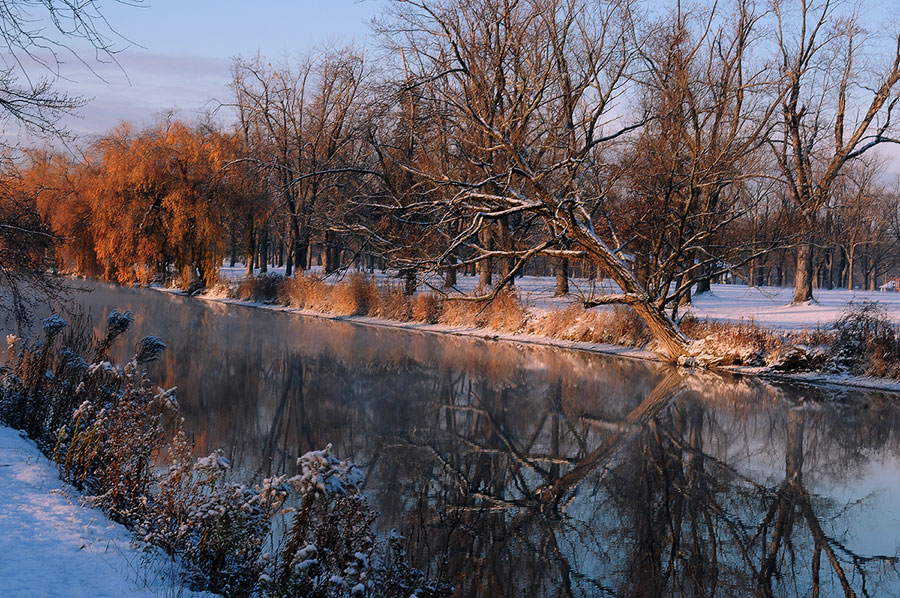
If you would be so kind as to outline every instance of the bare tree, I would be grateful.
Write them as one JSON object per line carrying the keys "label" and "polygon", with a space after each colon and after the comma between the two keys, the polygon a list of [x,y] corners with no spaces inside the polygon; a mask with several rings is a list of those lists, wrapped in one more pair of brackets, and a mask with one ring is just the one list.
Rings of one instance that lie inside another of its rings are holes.
{"label": "bare tree", "polygon": [[[628,2],[532,1],[469,1],[427,2],[395,1],[394,20],[383,28],[391,43],[408,60],[417,94],[452,119],[452,144],[459,167],[453,170],[424,171],[411,164],[403,165],[433,190],[446,190],[406,209],[434,213],[438,204],[442,209],[434,231],[446,230],[449,222],[459,222],[457,235],[445,240],[444,251],[428,260],[434,270],[451,251],[469,251],[468,264],[509,258],[513,263],[490,292],[475,299],[490,299],[512,280],[528,259],[541,254],[557,258],[582,254],[564,248],[564,241],[574,241],[617,282],[622,292],[602,297],[599,302],[631,304],[648,324],[666,354],[674,358],[684,353],[689,340],[651,299],[618,252],[597,233],[589,207],[594,191],[581,184],[587,170],[604,167],[597,163],[599,149],[641,125],[607,122],[615,98],[623,91],[634,57],[631,43],[630,8]],[[520,236],[518,247],[491,247],[492,232],[515,216],[544,227],[541,237]]]}
{"label": "bare tree", "polygon": [[801,217],[803,238],[797,248],[794,304],[813,300],[813,255],[817,220],[841,171],[878,144],[897,141],[892,136],[892,113],[898,101],[896,91],[900,76],[900,36],[893,37],[886,64],[879,68],[867,68],[863,57],[878,40],[867,36],[855,8],[844,10],[844,3],[832,0],[802,0],[798,3],[775,0],[773,5],[777,21],[778,59],[782,73],[781,123],[771,145],[787,189]]}
{"label": "bare tree", "polygon": [[693,13],[678,8],[653,30],[640,53],[647,68],[641,87],[646,113],[653,116],[625,153],[622,178],[630,191],[621,203],[622,212],[616,224],[623,249],[634,255],[640,281],[661,309],[671,305],[674,318],[679,304],[689,302],[692,285],[702,285],[706,291],[712,277],[734,269],[764,253],[770,246],[748,246],[741,237],[727,233],[766,196],[757,189],[762,170],[761,153],[776,105],[764,95],[772,85],[762,61],[755,59],[750,48],[759,35],[756,25],[765,15],[754,13],[751,3],[739,0],[730,11],[714,5]]}
{"label": "bare tree", "polygon": [[[674,15],[674,24],[642,32],[632,20],[633,8],[627,0],[592,3],[579,0],[448,0],[441,2],[397,0],[392,20],[381,25],[390,49],[402,57],[406,75],[402,93],[414,93],[430,113],[441,114],[452,159],[436,162],[396,159],[420,185],[422,200],[403,206],[404,219],[431,223],[429,230],[443,238],[439,251],[421,256],[421,263],[435,270],[452,253],[465,256],[462,263],[482,267],[481,284],[487,283],[491,262],[510,261],[493,288],[469,300],[490,300],[536,256],[556,258],[584,257],[614,280],[620,291],[584,298],[587,306],[617,303],[631,305],[648,325],[665,354],[674,359],[686,352],[689,341],[665,311],[697,282],[735,264],[723,259],[724,231],[749,209],[739,188],[758,171],[753,160],[764,139],[774,107],[765,101],[766,70],[752,65],[749,49],[759,18],[746,2],[737,2],[732,14],[711,10],[706,19]],[[673,194],[657,188],[641,213],[623,211],[614,156],[622,142],[643,129],[634,154],[645,156],[650,149],[678,162],[630,163],[628,168],[657,172]],[[641,242],[638,228],[650,227],[661,245],[651,265],[652,276],[642,274],[632,257]],[[651,95],[639,111],[625,112],[617,99]],[[421,147],[430,148],[426,127],[418,132]]]}
{"label": "bare tree", "polygon": [[326,249],[335,249],[328,227],[314,219],[335,214],[326,201],[328,192],[343,184],[339,175],[356,166],[359,156],[351,156],[359,147],[356,113],[366,72],[363,55],[349,48],[312,53],[293,66],[274,67],[260,55],[253,60],[237,59],[233,67],[232,90],[241,128],[250,148],[249,160],[257,164],[257,173],[271,183],[271,205],[262,222],[266,223],[277,214],[284,213],[288,223],[288,248],[287,273],[306,268],[311,236],[316,229],[329,238],[323,239]]}

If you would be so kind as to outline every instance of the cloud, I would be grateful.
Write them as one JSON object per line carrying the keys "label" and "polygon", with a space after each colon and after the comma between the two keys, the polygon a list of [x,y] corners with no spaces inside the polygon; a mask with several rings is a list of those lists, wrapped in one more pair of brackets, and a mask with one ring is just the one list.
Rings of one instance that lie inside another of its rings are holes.
{"label": "cloud", "polygon": [[[164,54],[132,51],[118,56],[116,61],[82,63],[72,57],[52,70],[34,60],[25,60],[23,66],[32,81],[41,78],[54,79],[54,70],[60,73],[53,83],[57,91],[84,98],[88,102],[74,114],[63,119],[62,124],[73,133],[80,136],[90,136],[102,134],[124,120],[141,124],[149,124],[159,115],[175,109],[186,118],[193,118],[206,111],[214,109],[229,98],[230,60],[225,58]],[[6,143],[32,144],[39,141],[20,131],[15,122],[7,122],[2,137]],[[227,121],[232,116],[226,111],[219,117]]]}
{"label": "cloud", "polygon": [[74,75],[67,71],[67,80],[58,81],[58,89],[90,99],[89,103],[79,111],[80,118],[68,118],[65,123],[72,131],[81,134],[96,134],[104,132],[123,120],[145,123],[151,121],[155,115],[177,108],[189,118],[218,105],[216,101],[227,101],[230,60],[205,57],[131,53],[120,58],[118,65],[108,63],[95,66],[94,73],[82,65]]}

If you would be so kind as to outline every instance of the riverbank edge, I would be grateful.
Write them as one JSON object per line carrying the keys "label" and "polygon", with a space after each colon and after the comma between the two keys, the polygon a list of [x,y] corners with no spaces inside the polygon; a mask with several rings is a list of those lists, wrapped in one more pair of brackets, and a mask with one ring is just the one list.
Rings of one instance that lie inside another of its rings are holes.
{"label": "riverbank edge", "polygon": [[507,333],[479,327],[467,328],[456,327],[443,324],[431,324],[412,321],[408,322],[368,316],[341,315],[274,304],[201,294],[189,295],[181,289],[151,286],[150,289],[180,297],[224,304],[235,305],[333,321],[383,328],[402,329],[407,331],[454,336],[509,343],[559,348],[568,350],[665,363],[659,356],[651,351],[618,345],[565,340],[537,335]]}
{"label": "riverbank edge", "polygon": [[[273,304],[203,294],[191,295],[180,289],[152,286],[149,289],[184,298],[246,307],[367,326],[397,329],[415,332],[471,338],[515,344],[558,348],[566,350],[663,363],[667,363],[652,351],[617,345],[563,340],[544,336],[506,333],[483,328],[462,328],[439,324],[430,324],[418,322],[406,322],[369,316],[340,315]],[[718,366],[712,370],[734,375],[757,378],[768,381],[876,391],[900,394],[900,380],[816,372],[776,372],[764,367],[742,366]],[[668,364],[681,369],[690,370],[690,367]]]}

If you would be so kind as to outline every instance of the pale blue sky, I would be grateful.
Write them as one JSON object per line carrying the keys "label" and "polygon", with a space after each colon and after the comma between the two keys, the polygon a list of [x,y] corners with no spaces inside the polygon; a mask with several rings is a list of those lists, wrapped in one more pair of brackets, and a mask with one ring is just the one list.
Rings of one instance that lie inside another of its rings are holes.
{"label": "pale blue sky", "polygon": [[134,7],[107,1],[104,11],[112,25],[124,36],[145,47],[151,53],[181,54],[222,57],[238,54],[255,53],[258,48],[265,54],[296,53],[329,38],[349,39],[365,37],[368,31],[367,23],[377,12],[382,4],[379,0],[292,0],[259,0],[250,2],[234,0],[145,0],[146,6]]}
{"label": "pale blue sky", "polygon": [[229,68],[232,56],[261,54],[273,59],[298,55],[314,47],[329,43],[366,42],[370,30],[369,23],[383,5],[383,0],[329,0],[321,2],[312,0],[259,0],[251,2],[232,0],[145,0],[146,5],[137,7],[106,0],[101,7],[111,26],[134,44],[117,55],[118,64],[92,64],[94,73],[70,57],[59,69],[66,80],[58,81],[58,87],[71,93],[94,99],[73,118],[66,119],[67,126],[77,134],[102,133],[124,119],[147,124],[158,114],[175,107],[189,118],[215,104],[212,100],[228,101]]}

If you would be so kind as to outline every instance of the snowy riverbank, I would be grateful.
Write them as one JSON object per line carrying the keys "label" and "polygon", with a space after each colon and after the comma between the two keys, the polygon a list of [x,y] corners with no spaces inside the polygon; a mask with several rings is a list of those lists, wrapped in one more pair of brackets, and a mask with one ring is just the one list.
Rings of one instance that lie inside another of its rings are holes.
{"label": "snowy riverbank", "polygon": [[[713,285],[712,292],[695,297],[689,313],[697,319],[735,323],[753,323],[777,335],[782,334],[789,338],[806,330],[826,329],[853,304],[877,303],[891,321],[900,324],[900,293],[838,290],[817,290],[815,303],[791,306],[792,288],[750,287],[738,285]],[[564,340],[538,334],[503,332],[476,326],[458,326],[394,320],[378,317],[335,314],[268,303],[241,300],[215,293],[197,296],[202,300],[241,305],[326,319],[430,333],[472,337],[496,341],[552,346],[571,350],[592,352],[631,358],[657,360],[657,356],[652,351],[610,344]],[[739,374],[824,386],[849,387],[900,393],[900,381],[869,376],[824,373],[820,371],[787,373],[756,366],[728,366],[723,369]],[[517,280],[516,292],[535,320],[579,303],[588,282],[575,279],[572,287],[580,290],[565,297],[553,297],[553,280],[545,277],[527,277]],[[224,268],[223,279],[237,281],[243,272]],[[460,291],[474,285],[474,277],[460,277]],[[376,279],[387,280],[389,276],[377,274]],[[178,294],[177,289],[159,289]]]}
{"label": "snowy riverbank", "polygon": [[146,555],[131,545],[129,532],[122,526],[112,522],[99,510],[81,506],[79,494],[58,479],[56,469],[38,450],[34,444],[10,428],[0,426],[0,555],[0,593],[4,598],[65,597],[69,598],[189,596],[202,595],[187,591],[165,573],[167,566],[163,558],[147,566]]}
{"label": "snowy riverbank", "polygon": [[[790,287],[751,287],[744,285],[713,284],[710,292],[695,296],[687,312],[697,318],[729,322],[751,322],[774,330],[793,331],[828,326],[840,317],[850,303],[874,302],[881,305],[894,322],[900,324],[900,292],[889,292],[837,289],[814,289],[815,302],[791,306],[794,289]],[[617,292],[618,288],[610,280],[594,281],[578,278],[570,278],[570,295],[555,298],[555,279],[551,277],[527,276],[516,279],[515,288],[521,301],[536,315],[578,304],[592,293]],[[220,274],[224,280],[237,281],[247,275],[243,266],[222,267]],[[463,293],[472,293],[477,285],[477,277],[460,275],[456,289]],[[386,273],[377,272],[371,275],[380,283],[388,280],[399,284],[399,279]],[[284,275],[284,268],[270,267],[269,272]],[[321,268],[314,267],[308,273],[321,276]]]}

